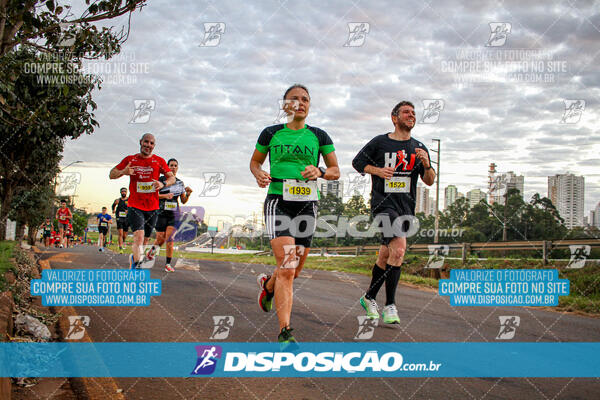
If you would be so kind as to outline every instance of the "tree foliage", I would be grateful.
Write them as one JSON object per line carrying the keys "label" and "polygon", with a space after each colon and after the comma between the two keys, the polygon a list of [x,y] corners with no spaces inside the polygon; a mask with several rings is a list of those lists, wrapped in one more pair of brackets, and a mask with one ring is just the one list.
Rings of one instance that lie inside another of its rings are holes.
{"label": "tree foliage", "polygon": [[122,43],[126,40],[129,30],[124,28],[118,31],[103,26],[100,30],[92,23],[104,20],[116,18],[142,8],[147,0],[115,0],[85,1],[86,6],[81,15],[77,16],[72,12],[72,6],[52,0],[2,0],[0,6],[0,57],[19,47],[28,47],[49,53],[67,52],[77,57],[87,57],[94,58],[103,57],[108,58],[113,54],[118,52]]}

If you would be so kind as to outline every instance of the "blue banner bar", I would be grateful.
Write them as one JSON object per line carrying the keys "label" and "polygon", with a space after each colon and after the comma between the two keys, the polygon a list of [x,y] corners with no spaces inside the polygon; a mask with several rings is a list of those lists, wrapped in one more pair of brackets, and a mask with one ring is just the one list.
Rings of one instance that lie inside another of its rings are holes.
{"label": "blue banner bar", "polygon": [[473,377],[600,377],[600,343],[356,343],[352,342],[320,343],[301,343],[296,351],[282,351],[278,343],[244,343],[218,342],[212,343],[0,343],[0,376],[5,377]]}

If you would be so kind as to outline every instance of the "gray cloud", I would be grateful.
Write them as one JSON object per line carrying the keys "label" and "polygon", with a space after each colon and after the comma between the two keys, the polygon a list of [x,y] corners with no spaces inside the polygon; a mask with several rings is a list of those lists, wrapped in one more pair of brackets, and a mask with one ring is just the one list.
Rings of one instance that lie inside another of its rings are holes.
{"label": "gray cloud", "polygon": [[[384,4],[333,2],[280,3],[276,1],[252,4],[224,1],[217,3],[193,2],[177,8],[165,1],[154,1],[134,16],[130,37],[122,50],[138,63],[149,63],[150,73],[137,75],[134,85],[106,84],[94,97],[99,106],[96,115],[102,126],[91,136],[67,143],[65,163],[79,158],[88,162],[118,162],[124,155],[137,152],[137,140],[144,131],[157,133],[157,154],[179,158],[182,174],[198,176],[205,171],[226,171],[229,183],[250,186],[255,185],[247,166],[260,130],[273,123],[283,91],[293,82],[305,83],[312,93],[311,113],[306,123],[326,129],[334,140],[343,172],[351,172],[350,160],[371,137],[393,129],[388,114],[395,103],[405,98],[415,102],[418,120],[423,115],[422,99],[441,98],[446,103],[437,125],[417,124],[413,135],[430,147],[432,138],[441,137],[444,155],[443,184],[455,183],[463,193],[477,181],[484,190],[488,164],[493,160],[505,170],[516,163],[526,166],[526,190],[530,190],[528,177],[561,172],[598,165],[594,156],[575,163],[564,154],[580,146],[600,150],[600,138],[595,128],[599,118],[597,110],[600,97],[600,72],[594,59],[600,34],[592,25],[600,26],[600,16],[591,2],[576,2],[572,11],[568,3],[557,5],[556,15],[545,5],[533,5],[522,1],[449,3],[426,5],[422,3],[403,4],[391,1]],[[554,60],[567,60],[570,72],[558,75],[555,84],[502,81],[460,87],[455,80],[465,75],[442,71],[442,61],[457,60],[457,50],[466,49],[489,55],[508,50],[531,47],[554,53]],[[489,22],[506,21],[513,24],[505,49],[484,48],[490,34]],[[564,110],[563,99],[586,99],[586,109],[580,125],[558,124]],[[156,108],[147,124],[129,124],[133,114],[133,99],[156,99]],[[370,30],[362,47],[342,47],[348,36],[348,22],[369,22]],[[199,47],[204,35],[204,22],[225,22],[226,30],[218,47]],[[588,177],[587,207],[600,199],[600,177]]]}

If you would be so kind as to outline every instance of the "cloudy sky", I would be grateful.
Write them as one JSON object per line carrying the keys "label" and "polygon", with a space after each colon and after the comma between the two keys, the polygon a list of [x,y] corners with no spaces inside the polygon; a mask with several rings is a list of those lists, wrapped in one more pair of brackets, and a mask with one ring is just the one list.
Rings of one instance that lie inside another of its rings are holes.
{"label": "cloudy sky", "polygon": [[[178,176],[195,190],[191,204],[204,207],[210,215],[248,214],[261,209],[266,190],[258,188],[247,166],[259,132],[277,119],[280,98],[287,87],[297,81],[308,86],[312,99],[307,123],[325,129],[334,141],[344,180],[352,174],[351,159],[371,137],[392,130],[389,113],[398,100],[410,100],[416,105],[417,123],[412,135],[431,148],[435,137],[441,139],[441,200],[443,205],[443,188],[452,183],[463,193],[476,187],[486,190],[488,163],[495,162],[499,171],[514,171],[525,176],[525,195],[527,200],[536,192],[547,195],[547,176],[567,172],[585,176],[585,216],[600,200],[600,152],[599,115],[600,9],[597,2],[585,1],[542,2],[534,6],[522,1],[367,2],[265,1],[256,3],[231,1],[175,3],[154,0],[133,16],[130,35],[120,56],[88,67],[103,74],[105,82],[95,96],[99,127],[93,135],[67,143],[62,166],[81,160],[64,171],[81,173],[77,205],[95,209],[112,201],[127,180],[108,181],[108,171],[125,156],[137,152],[140,135],[151,131],[158,137],[155,153],[166,158],[175,157],[181,162]],[[225,183],[217,197],[201,197],[206,172],[224,172]],[[440,100],[443,110],[423,120],[428,100]],[[150,100],[150,114],[134,114],[135,100]],[[211,25],[225,32],[205,42],[205,32]],[[565,115],[565,105],[581,99],[580,108]]]}

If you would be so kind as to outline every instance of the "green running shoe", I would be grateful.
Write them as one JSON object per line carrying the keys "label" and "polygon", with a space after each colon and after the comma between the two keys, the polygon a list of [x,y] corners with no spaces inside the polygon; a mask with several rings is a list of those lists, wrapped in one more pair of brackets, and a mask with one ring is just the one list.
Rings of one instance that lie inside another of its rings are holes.
{"label": "green running shoe", "polygon": [[280,351],[290,351],[297,350],[299,347],[297,341],[291,333],[293,329],[289,327],[284,327],[281,331],[278,337],[278,340],[280,344]]}
{"label": "green running shoe", "polygon": [[360,298],[360,303],[367,313],[367,317],[370,319],[377,319],[379,318],[378,307],[376,301],[372,299],[368,299],[364,296]]}
{"label": "green running shoe", "polygon": [[383,318],[383,322],[387,324],[398,324],[401,322],[400,321],[395,304],[391,304],[384,307],[382,312]]}

